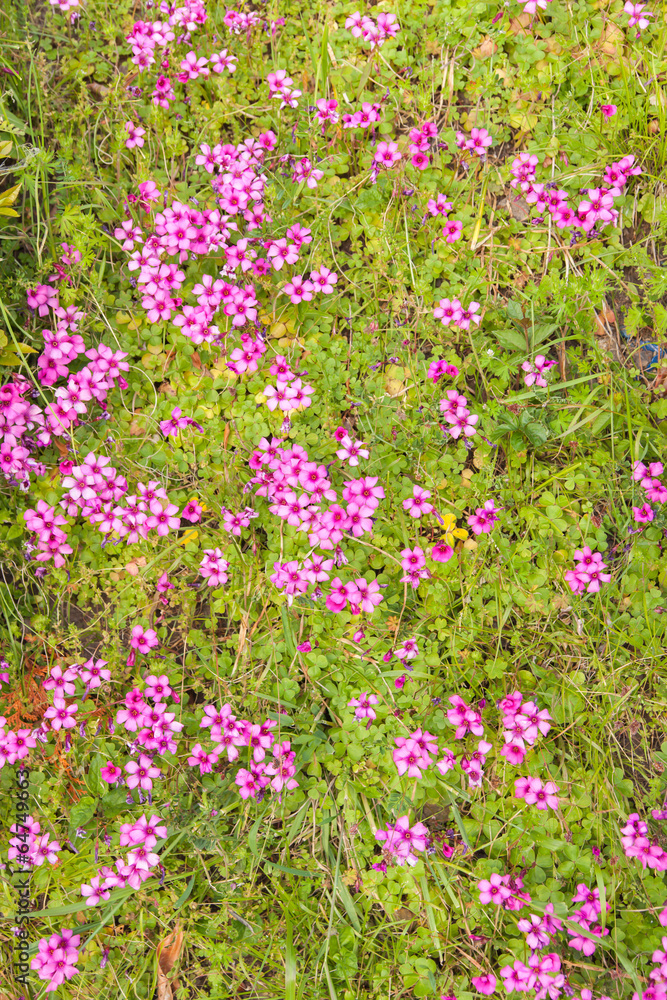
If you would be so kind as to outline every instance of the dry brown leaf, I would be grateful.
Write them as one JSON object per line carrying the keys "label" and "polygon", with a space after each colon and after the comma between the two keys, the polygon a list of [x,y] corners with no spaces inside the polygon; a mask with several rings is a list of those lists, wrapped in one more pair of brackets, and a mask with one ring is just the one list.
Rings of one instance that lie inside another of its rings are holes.
{"label": "dry brown leaf", "polygon": [[513,218],[519,222],[523,222],[529,217],[531,209],[527,202],[523,198],[519,197],[510,196],[509,203],[510,212]]}
{"label": "dry brown leaf", "polygon": [[139,568],[145,566],[147,561],[146,557],[138,557],[133,561],[126,565],[125,569],[129,574],[133,576],[137,576],[139,572]]}
{"label": "dry brown leaf", "polygon": [[159,387],[158,391],[167,395],[172,396],[176,395],[177,393],[176,389],[168,382],[163,382]]}
{"label": "dry brown leaf", "polygon": [[510,32],[515,35],[526,35],[530,32],[526,30],[531,22],[531,16],[524,12],[517,17],[510,20],[509,29]]}
{"label": "dry brown leaf", "polygon": [[472,55],[477,59],[482,60],[488,58],[496,53],[498,49],[497,43],[490,37],[486,36],[478,47],[472,50]]}
{"label": "dry brown leaf", "polygon": [[598,43],[606,55],[620,57],[622,53],[625,40],[625,33],[616,25],[612,21],[608,21],[604,28]]}
{"label": "dry brown leaf", "polygon": [[616,322],[615,315],[613,311],[607,307],[604,307],[600,312],[595,314],[595,327],[594,334],[599,337],[607,336],[609,328]]}
{"label": "dry brown leaf", "polygon": [[178,923],[173,931],[158,945],[157,952],[158,965],[157,988],[157,1000],[174,1000],[174,991],[178,985],[177,980],[170,981],[167,976],[179,958],[184,940],[183,932]]}

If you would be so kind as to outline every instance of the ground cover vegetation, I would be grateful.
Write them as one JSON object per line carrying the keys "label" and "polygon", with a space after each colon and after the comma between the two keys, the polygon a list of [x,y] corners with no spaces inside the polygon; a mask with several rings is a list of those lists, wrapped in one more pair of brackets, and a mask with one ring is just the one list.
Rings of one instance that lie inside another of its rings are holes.
{"label": "ground cover vegetation", "polygon": [[[1,995],[124,998],[363,998],[507,996],[660,999],[667,994],[665,654],[667,330],[665,13],[661,5],[610,0],[415,0],[374,4],[261,2],[236,8],[204,1],[54,0],[3,4],[0,117],[0,633]],[[17,923],[17,885],[29,875],[31,919]]]}

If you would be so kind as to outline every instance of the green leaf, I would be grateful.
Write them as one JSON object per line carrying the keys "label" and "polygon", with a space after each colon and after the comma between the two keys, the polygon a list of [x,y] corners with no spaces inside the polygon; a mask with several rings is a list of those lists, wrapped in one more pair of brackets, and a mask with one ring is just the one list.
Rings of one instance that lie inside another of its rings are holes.
{"label": "green leaf", "polygon": [[357,89],[356,99],[359,100],[367,84],[373,65],[373,59],[369,59],[361,74],[359,85]]}
{"label": "green leaf", "polygon": [[508,350],[521,352],[525,354],[527,351],[526,337],[517,331],[509,329],[495,331],[496,339],[502,347]]}
{"label": "green leaf", "polygon": [[97,808],[98,800],[90,796],[83,796],[71,809],[69,813],[70,826],[75,828],[82,827],[93,817]]}
{"label": "green leaf", "polygon": [[538,447],[545,443],[548,438],[549,434],[548,430],[541,424],[534,422],[529,422],[524,429],[524,432],[529,441],[534,447]]}
{"label": "green leaf", "polygon": [[194,873],[190,879],[185,890],[176,902],[174,908],[177,911],[187,900],[192,892],[195,882],[196,875]]}

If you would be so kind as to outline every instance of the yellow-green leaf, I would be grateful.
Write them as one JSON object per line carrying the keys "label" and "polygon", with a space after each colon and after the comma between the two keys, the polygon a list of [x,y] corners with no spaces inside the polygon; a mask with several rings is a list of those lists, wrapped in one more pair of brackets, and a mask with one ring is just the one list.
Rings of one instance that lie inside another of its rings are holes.
{"label": "yellow-green leaf", "polygon": [[0,194],[0,207],[6,207],[14,204],[18,197],[22,184],[19,183]]}
{"label": "yellow-green leaf", "polygon": [[19,217],[19,213],[13,209],[9,208],[0,207],[0,215],[10,217]]}
{"label": "yellow-green leaf", "polygon": [[12,148],[13,144],[11,140],[0,141],[0,157],[8,157],[11,153]]}

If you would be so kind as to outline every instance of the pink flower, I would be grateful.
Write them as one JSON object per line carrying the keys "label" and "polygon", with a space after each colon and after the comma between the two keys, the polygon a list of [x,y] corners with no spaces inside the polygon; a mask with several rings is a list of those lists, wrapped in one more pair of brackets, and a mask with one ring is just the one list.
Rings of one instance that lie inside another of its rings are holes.
{"label": "pink flower", "polygon": [[652,507],[647,503],[640,507],[632,506],[633,518],[636,523],[647,523],[653,521],[655,513]]}
{"label": "pink flower", "polygon": [[337,281],[338,276],[327,268],[323,266],[318,270],[311,271],[310,279],[315,289],[320,291],[324,294],[331,294],[334,290],[333,286]]}
{"label": "pink flower", "polygon": [[635,25],[639,27],[640,31],[648,27],[649,23],[648,18],[656,15],[649,11],[644,11],[645,3],[632,3],[631,0],[626,0],[624,7],[624,11],[630,15],[628,26],[631,27]]}
{"label": "pink flower", "polygon": [[142,754],[139,758],[139,762],[131,761],[126,764],[124,768],[128,776],[126,782],[128,788],[132,789],[138,786],[145,791],[151,791],[153,784],[153,780],[159,777],[161,773],[160,769],[152,765],[151,758]]}
{"label": "pink flower", "polygon": [[410,777],[421,778],[422,774],[422,769],[428,766],[428,762],[424,760],[421,750],[417,743],[411,739],[405,739],[402,745],[393,751],[393,760],[397,768],[399,776],[406,774]]}
{"label": "pink flower", "polygon": [[302,279],[302,276],[297,275],[283,288],[283,292],[290,297],[290,301],[294,304],[304,301],[311,301],[315,287],[311,281]]}
{"label": "pink flower", "polygon": [[438,303],[434,309],[434,319],[440,319],[443,325],[447,326],[450,322],[457,325],[463,313],[461,302],[455,298],[451,300],[448,298],[443,298]]}
{"label": "pink flower", "polygon": [[129,121],[124,126],[128,134],[128,137],[125,143],[126,147],[129,149],[136,147],[140,148],[144,146],[144,141],[143,137],[146,133],[144,128]]}
{"label": "pink flower", "polygon": [[336,451],[337,457],[343,461],[347,459],[349,466],[358,466],[360,458],[368,459],[370,453],[363,442],[354,442],[347,433],[340,441],[341,448]]}
{"label": "pink flower", "polygon": [[616,115],[618,109],[616,105],[612,104],[603,104],[600,109],[603,114],[606,118],[610,118]]}
{"label": "pink flower", "polygon": [[188,765],[192,767],[199,766],[200,774],[211,773],[213,766],[219,761],[219,755],[215,752],[206,753],[199,742],[191,748],[191,755],[187,760]]}
{"label": "pink flower", "polygon": [[200,520],[203,509],[197,501],[192,500],[187,503],[180,515],[192,523],[196,523]]}
{"label": "pink flower", "polygon": [[470,135],[466,142],[466,148],[481,157],[485,156],[485,149],[493,144],[493,140],[486,129],[472,128]]}
{"label": "pink flower", "polygon": [[91,884],[81,884],[81,893],[85,900],[87,906],[97,906],[101,900],[108,900],[110,897],[110,891],[101,887],[101,877],[98,875],[91,879]]}
{"label": "pink flower", "polygon": [[419,651],[417,642],[414,638],[405,640],[400,648],[395,651],[396,657],[401,660],[410,660],[416,657]]}
{"label": "pink flower", "polygon": [[495,976],[489,973],[478,977],[472,977],[471,982],[478,992],[486,995],[490,995],[494,993],[496,989],[497,980]]}
{"label": "pink flower", "polygon": [[182,83],[192,79],[196,79],[200,76],[205,78],[209,76],[208,59],[204,56],[197,58],[195,51],[190,51],[180,63],[181,71],[178,78]]}
{"label": "pink flower", "polygon": [[505,884],[506,879],[497,873],[493,873],[488,880],[481,880],[477,885],[480,895],[480,903],[484,905],[491,903],[500,906],[504,900],[511,896],[512,892]]}
{"label": "pink flower", "polygon": [[427,502],[431,496],[431,492],[416,485],[413,488],[413,497],[403,501],[402,506],[413,518],[419,518],[424,514],[431,513],[434,509],[432,505]]}
{"label": "pink flower", "polygon": [[528,387],[534,384],[540,387],[547,387],[547,382],[544,376],[550,369],[556,365],[556,361],[547,361],[543,355],[536,355],[534,362],[528,361],[524,361],[521,366],[523,370],[528,373],[524,378],[524,384]]}
{"label": "pink flower", "polygon": [[236,773],[235,782],[239,788],[239,793],[242,799],[246,799],[250,797],[256,798],[258,792],[261,787],[257,779],[251,772],[246,769],[241,769]]}
{"label": "pink flower", "polygon": [[160,429],[165,436],[177,436],[179,431],[194,422],[192,418],[182,416],[182,410],[177,407],[172,409],[171,418],[160,422]]}
{"label": "pink flower", "polygon": [[456,766],[456,757],[449,749],[445,748],[443,752],[443,756],[441,760],[436,762],[435,766],[443,776]]}
{"label": "pink flower", "polygon": [[439,193],[436,197],[436,199],[429,199],[427,206],[429,214],[434,217],[440,214],[444,216],[452,207],[452,203],[447,201],[444,194]]}
{"label": "pink flower", "polygon": [[374,157],[374,162],[384,166],[391,167],[401,159],[401,154],[398,150],[398,145],[394,142],[386,142],[382,141],[378,143]]}
{"label": "pink flower", "polygon": [[120,778],[122,774],[121,769],[109,761],[105,766],[100,769],[100,775],[104,781],[110,784],[117,782]]}
{"label": "pink flower", "polygon": [[454,549],[449,545],[443,542],[439,542],[432,548],[431,557],[434,561],[442,562],[446,562],[450,560],[454,554]]}
{"label": "pink flower", "polygon": [[54,704],[47,709],[44,715],[44,720],[51,720],[51,728],[57,731],[61,729],[69,729],[75,726],[76,723],[75,714],[78,710],[78,705],[74,704],[66,705],[65,701],[58,698],[54,698]]}
{"label": "pink flower", "polygon": [[152,648],[159,646],[159,640],[156,632],[151,628],[144,630],[142,626],[138,625],[133,627],[130,640],[130,647],[146,655]]}
{"label": "pink flower", "polygon": [[355,707],[355,718],[361,720],[367,718],[373,721],[376,717],[376,711],[370,706],[378,704],[378,697],[374,694],[369,695],[363,691],[358,698],[353,698],[347,703],[349,707]]}
{"label": "pink flower", "polygon": [[213,587],[217,587],[228,582],[228,578],[227,571],[229,567],[229,563],[224,559],[221,549],[216,547],[215,549],[204,550],[204,557],[201,562],[199,568],[200,575],[206,579],[208,586]]}
{"label": "pink flower", "polygon": [[449,701],[453,708],[447,711],[447,718],[449,722],[457,727],[454,735],[456,739],[463,739],[469,731],[478,736],[483,736],[484,730],[480,713],[471,708],[466,703],[459,695],[454,695],[449,697]]}
{"label": "pink flower", "polygon": [[425,851],[428,841],[428,829],[424,824],[418,823],[410,827],[408,816],[401,816],[394,825],[387,824],[387,830],[376,830],[376,839],[384,843],[384,848],[393,854],[395,862],[401,865],[405,863],[412,865],[417,864],[417,858],[413,851]]}
{"label": "pink flower", "polygon": [[462,233],[463,223],[457,220],[448,220],[442,231],[442,234],[445,238],[447,243],[452,243],[458,241],[461,237]]}
{"label": "pink flower", "polygon": [[502,748],[500,752],[502,756],[505,756],[509,762],[515,766],[519,766],[523,761],[526,753],[525,749],[518,740],[506,743]]}
{"label": "pink flower", "polygon": [[476,536],[482,533],[489,533],[492,529],[494,525],[499,519],[497,513],[497,509],[493,500],[487,500],[482,508],[477,508],[475,514],[468,517],[467,522]]}
{"label": "pink flower", "polygon": [[549,808],[556,810],[558,809],[558,800],[555,794],[559,789],[557,785],[552,782],[542,783],[541,779],[537,778],[529,778],[515,780],[516,797],[521,798],[525,798],[526,804],[535,804],[538,809],[545,810]]}

